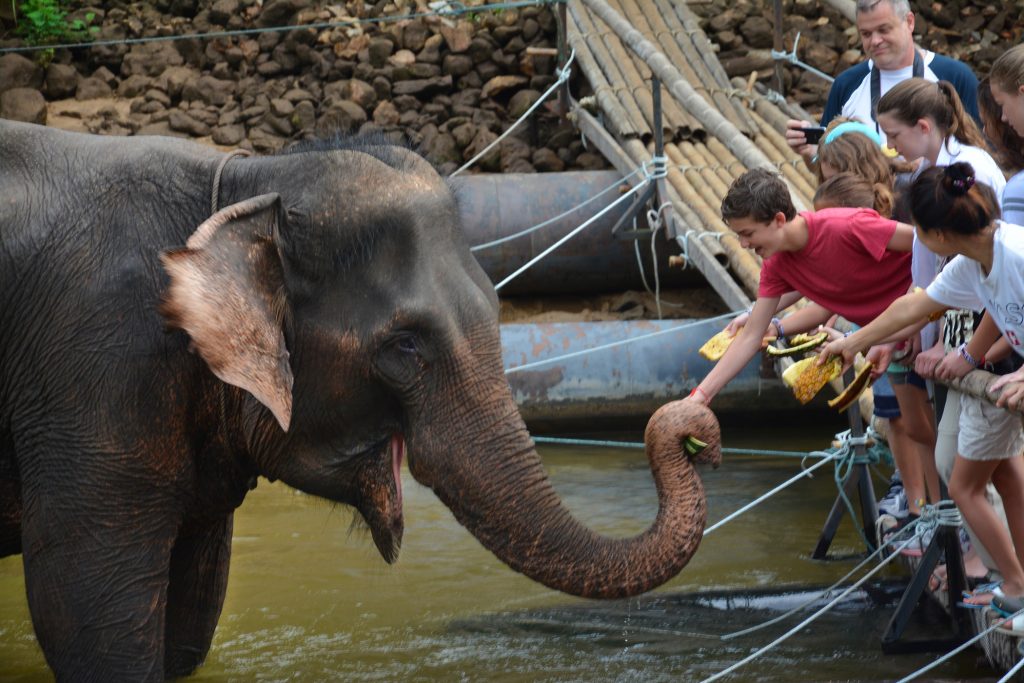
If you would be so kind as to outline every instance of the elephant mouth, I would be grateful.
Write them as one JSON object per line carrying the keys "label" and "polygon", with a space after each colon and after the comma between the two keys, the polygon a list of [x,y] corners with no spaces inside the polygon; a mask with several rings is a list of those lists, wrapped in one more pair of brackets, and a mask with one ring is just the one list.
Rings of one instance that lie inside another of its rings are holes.
{"label": "elephant mouth", "polygon": [[403,434],[394,433],[374,450],[376,457],[368,458],[359,475],[359,502],[357,507],[368,525],[375,545],[385,561],[390,564],[397,560],[401,544],[404,528],[402,499],[401,466],[406,454],[406,443]]}

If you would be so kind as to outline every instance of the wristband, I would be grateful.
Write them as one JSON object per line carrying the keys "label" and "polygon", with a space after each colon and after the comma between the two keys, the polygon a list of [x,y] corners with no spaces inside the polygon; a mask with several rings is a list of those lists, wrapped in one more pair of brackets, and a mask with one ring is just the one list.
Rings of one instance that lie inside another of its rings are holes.
{"label": "wristband", "polygon": [[975,368],[980,368],[985,362],[984,355],[979,359],[975,359],[967,350],[967,343],[962,343],[958,348],[958,352],[961,358],[963,359]]}
{"label": "wristband", "polygon": [[775,327],[778,333],[779,338],[785,337],[784,329],[782,325],[781,320],[777,317],[773,317],[771,320],[771,324]]}
{"label": "wristband", "polygon": [[710,399],[706,393],[698,385],[693,388],[690,393],[688,397],[692,398],[699,393],[705,405],[707,405],[710,403]]}

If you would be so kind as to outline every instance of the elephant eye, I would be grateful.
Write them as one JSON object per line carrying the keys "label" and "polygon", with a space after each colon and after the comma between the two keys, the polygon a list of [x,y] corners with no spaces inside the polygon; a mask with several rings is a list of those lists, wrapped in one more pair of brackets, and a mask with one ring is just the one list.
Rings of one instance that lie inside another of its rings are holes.
{"label": "elephant eye", "polygon": [[398,349],[404,353],[413,354],[418,353],[418,346],[415,338],[411,335],[406,334],[401,336],[396,340],[395,344]]}

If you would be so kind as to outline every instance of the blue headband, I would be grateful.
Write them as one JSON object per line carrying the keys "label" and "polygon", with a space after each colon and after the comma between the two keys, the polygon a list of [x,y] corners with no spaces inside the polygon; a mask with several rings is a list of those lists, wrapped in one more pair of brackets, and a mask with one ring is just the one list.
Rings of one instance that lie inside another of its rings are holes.
{"label": "blue headband", "polygon": [[866,136],[881,147],[882,143],[881,139],[877,132],[871,127],[863,123],[855,121],[843,122],[837,126],[826,135],[823,144],[827,145],[843,134],[850,133],[859,133]]}

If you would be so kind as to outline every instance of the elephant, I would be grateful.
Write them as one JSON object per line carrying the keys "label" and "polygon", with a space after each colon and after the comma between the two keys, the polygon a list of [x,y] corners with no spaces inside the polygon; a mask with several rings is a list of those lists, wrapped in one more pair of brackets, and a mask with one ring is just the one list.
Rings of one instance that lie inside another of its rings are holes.
{"label": "elephant", "polygon": [[[436,494],[461,524],[506,565],[552,588],[579,596],[613,598],[647,591],[679,573],[698,547],[706,517],[706,499],[696,464],[720,462],[719,425],[710,410],[684,399],[661,408],[648,425],[647,449],[659,496],[659,512],[651,527],[633,539],[605,539],[571,516],[551,486],[503,374],[495,290],[465,245],[460,226],[457,188],[414,151],[372,137],[305,141],[274,155],[238,157],[204,145],[163,137],[101,137],[0,120],[0,556],[22,553],[28,604],[39,645],[58,680],[157,680],[193,673],[209,650],[226,591],[234,511],[262,477],[356,509],[385,562],[395,562],[403,535],[401,466]],[[684,448],[688,436],[709,444],[695,457]]]}

